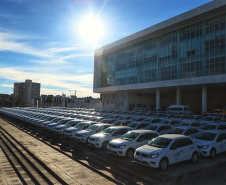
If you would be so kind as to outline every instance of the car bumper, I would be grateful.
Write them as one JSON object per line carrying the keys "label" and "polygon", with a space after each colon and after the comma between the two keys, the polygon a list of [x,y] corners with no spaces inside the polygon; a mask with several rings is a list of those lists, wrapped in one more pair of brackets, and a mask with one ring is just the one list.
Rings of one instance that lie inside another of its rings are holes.
{"label": "car bumper", "polygon": [[101,148],[102,144],[101,142],[93,141],[88,140],[88,145],[96,148]]}
{"label": "car bumper", "polygon": [[108,148],[107,152],[111,154],[121,156],[125,156],[125,149],[114,148],[108,147]]}
{"label": "car bumper", "polygon": [[159,166],[159,160],[148,159],[140,156],[135,155],[134,158],[134,162],[138,163],[139,164],[155,168],[158,168]]}
{"label": "car bumper", "polygon": [[199,152],[201,156],[205,156],[208,157],[210,153],[210,150],[208,149],[199,149]]}
{"label": "car bumper", "polygon": [[87,137],[76,137],[73,139],[77,142],[86,143],[87,139]]}

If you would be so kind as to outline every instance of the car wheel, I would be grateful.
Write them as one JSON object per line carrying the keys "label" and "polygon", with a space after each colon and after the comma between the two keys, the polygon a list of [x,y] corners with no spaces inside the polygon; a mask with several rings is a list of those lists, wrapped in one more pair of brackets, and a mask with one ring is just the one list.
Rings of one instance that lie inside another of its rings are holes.
{"label": "car wheel", "polygon": [[134,150],[132,149],[128,149],[126,153],[126,157],[130,159],[134,157]]}
{"label": "car wheel", "polygon": [[161,170],[165,170],[168,166],[168,160],[165,158],[164,158],[160,160],[159,167]]}
{"label": "car wheel", "polygon": [[104,149],[107,149],[107,146],[109,142],[107,141],[105,141],[102,145],[103,150]]}
{"label": "car wheel", "polygon": [[198,160],[198,154],[199,153],[195,152],[192,154],[192,158],[191,159],[193,163],[196,163]]}
{"label": "car wheel", "polygon": [[209,157],[213,159],[214,158],[216,157],[216,150],[215,149],[211,149],[210,152]]}

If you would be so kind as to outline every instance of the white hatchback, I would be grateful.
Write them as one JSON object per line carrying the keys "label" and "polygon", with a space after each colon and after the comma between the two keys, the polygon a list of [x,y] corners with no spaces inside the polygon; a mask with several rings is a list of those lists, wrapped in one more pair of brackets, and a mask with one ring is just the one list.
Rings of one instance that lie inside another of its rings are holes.
{"label": "white hatchback", "polygon": [[124,126],[112,126],[108,128],[107,128],[100,133],[94,134],[89,137],[88,142],[89,146],[95,147],[98,148],[102,148],[107,149],[107,146],[110,140],[115,139],[120,137],[124,134],[131,130],[132,130],[132,128]]}
{"label": "white hatchback", "polygon": [[108,149],[108,153],[115,155],[121,156],[125,156],[128,158],[132,158],[134,155],[135,150],[139,147],[147,143],[151,140],[159,135],[157,132],[148,130],[132,130],[134,131],[130,131],[125,134],[120,138],[111,140],[108,145],[107,147]]}
{"label": "white hatchback", "polygon": [[199,152],[197,144],[188,136],[173,134],[164,134],[166,135],[162,135],[155,138],[147,144],[140,147],[136,150],[134,157],[135,162],[143,165],[162,169],[162,170],[166,169],[169,164],[172,164],[184,161],[189,160],[191,159],[193,162],[197,162],[199,154]]}
{"label": "white hatchback", "polygon": [[198,145],[200,152],[201,155],[211,157],[209,158],[213,158],[217,155],[216,154],[223,152],[226,152],[226,131],[220,130],[206,130],[208,131],[201,132],[197,135],[195,140]]}

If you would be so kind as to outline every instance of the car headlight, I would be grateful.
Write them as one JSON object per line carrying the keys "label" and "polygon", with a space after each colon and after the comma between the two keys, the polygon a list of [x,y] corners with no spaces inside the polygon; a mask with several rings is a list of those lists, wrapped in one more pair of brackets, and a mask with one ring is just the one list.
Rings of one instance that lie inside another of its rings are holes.
{"label": "car headlight", "polygon": [[84,137],[88,134],[82,134],[81,137]]}
{"label": "car headlight", "polygon": [[126,145],[120,145],[119,148],[121,149],[125,148]]}
{"label": "car headlight", "polygon": [[102,139],[103,138],[98,138],[97,141],[101,141]]}
{"label": "car headlight", "polygon": [[149,158],[156,158],[160,155],[158,154],[151,154],[150,153]]}
{"label": "car headlight", "polygon": [[206,149],[210,146],[208,145],[204,145],[199,147],[201,148],[199,149]]}

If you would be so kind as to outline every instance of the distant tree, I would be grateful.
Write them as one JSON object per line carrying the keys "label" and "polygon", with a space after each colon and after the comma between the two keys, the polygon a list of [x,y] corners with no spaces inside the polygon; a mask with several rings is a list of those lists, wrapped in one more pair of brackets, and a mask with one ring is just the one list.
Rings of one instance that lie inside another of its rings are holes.
{"label": "distant tree", "polygon": [[17,99],[15,101],[15,106],[17,107],[21,107],[22,105],[22,97],[21,96],[17,97]]}
{"label": "distant tree", "polygon": [[49,107],[50,104],[53,103],[52,97],[50,96],[49,96],[45,99],[45,103],[47,103],[47,107]]}
{"label": "distant tree", "polygon": [[24,104],[24,107],[32,107],[32,105],[30,104]]}

